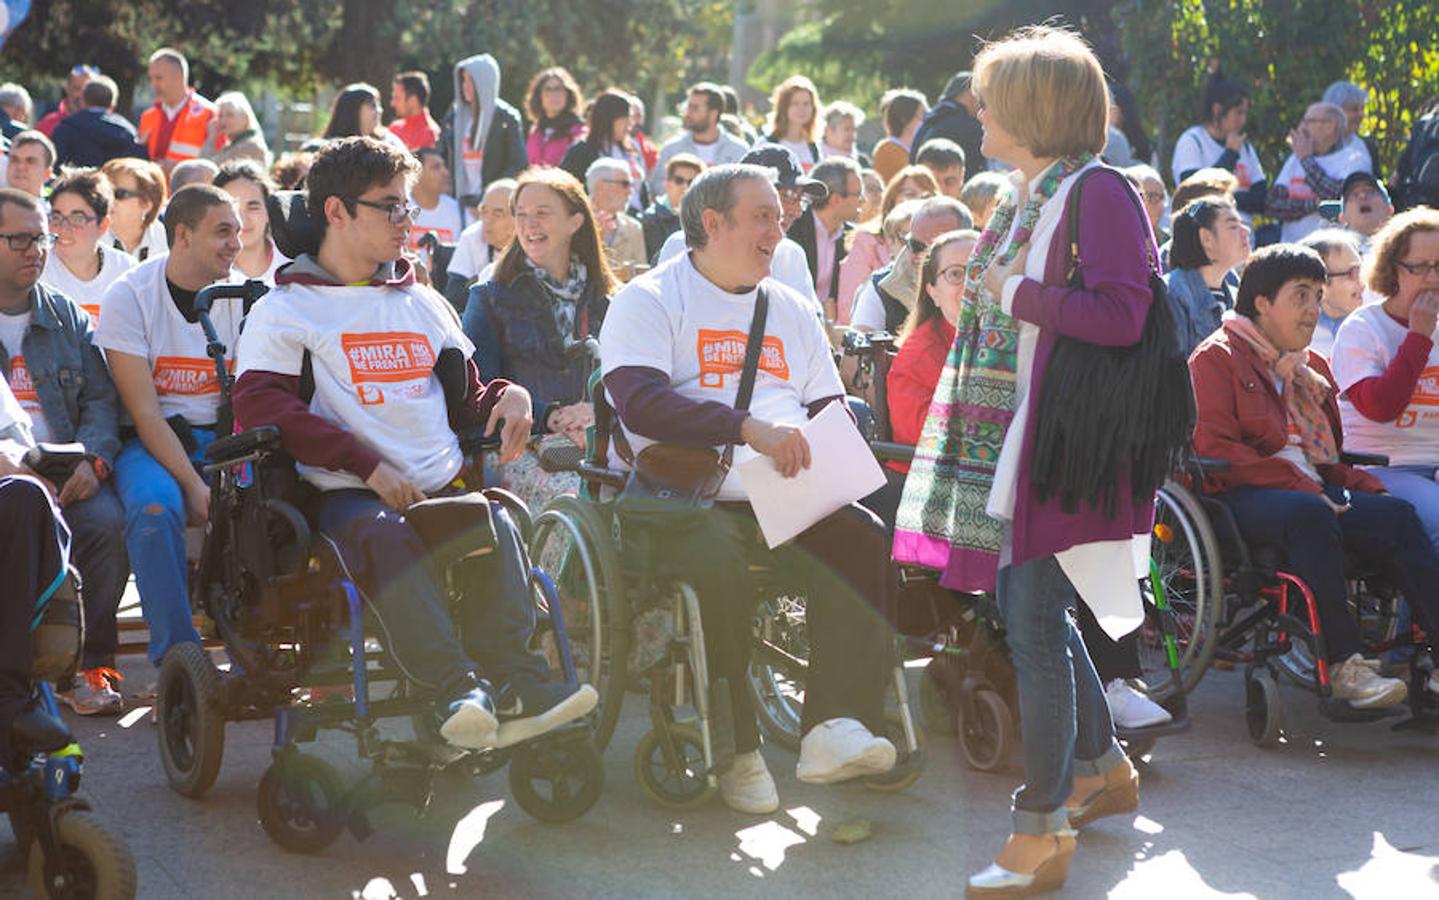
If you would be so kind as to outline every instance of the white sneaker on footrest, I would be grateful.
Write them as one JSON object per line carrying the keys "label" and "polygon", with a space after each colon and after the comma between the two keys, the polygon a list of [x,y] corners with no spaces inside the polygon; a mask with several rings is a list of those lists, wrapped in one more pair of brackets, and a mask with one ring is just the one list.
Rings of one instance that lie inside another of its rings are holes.
{"label": "white sneaker on footrest", "polygon": [[1148,697],[1134,688],[1123,679],[1114,679],[1105,686],[1105,697],[1116,728],[1136,729],[1161,725],[1172,721],[1172,715]]}

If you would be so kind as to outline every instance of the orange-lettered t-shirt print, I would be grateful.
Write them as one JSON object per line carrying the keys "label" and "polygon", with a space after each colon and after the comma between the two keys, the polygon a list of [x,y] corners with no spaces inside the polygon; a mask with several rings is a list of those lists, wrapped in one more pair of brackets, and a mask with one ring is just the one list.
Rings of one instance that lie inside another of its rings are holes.
{"label": "orange-lettered t-shirt print", "polygon": [[385,332],[381,333],[346,334],[341,335],[341,344],[349,364],[352,383],[381,382],[396,383],[428,378],[435,364],[435,357],[428,339],[424,334],[409,332]]}
{"label": "orange-lettered t-shirt print", "polygon": [[1396,421],[1396,428],[1412,428],[1422,419],[1429,420],[1439,416],[1439,366],[1428,366],[1421,373],[1416,383],[1409,406]]}
{"label": "orange-lettered t-shirt print", "polygon": [[[156,358],[152,372],[152,380],[158,394],[195,396],[219,392],[214,361],[208,358],[195,358],[162,356]],[[228,364],[233,370],[233,360]]]}
{"label": "orange-lettered t-shirt print", "polygon": [[[746,332],[734,330],[723,331],[699,329],[697,341],[697,351],[700,367],[700,383],[701,387],[723,389],[725,375],[741,373],[743,367],[748,336]],[[759,364],[759,369],[781,380],[788,380],[789,373],[782,340],[777,337],[766,336],[763,341]]]}
{"label": "orange-lettered t-shirt print", "polygon": [[28,411],[30,404],[38,404],[38,396],[23,356],[18,355],[11,358],[8,384],[14,396]]}

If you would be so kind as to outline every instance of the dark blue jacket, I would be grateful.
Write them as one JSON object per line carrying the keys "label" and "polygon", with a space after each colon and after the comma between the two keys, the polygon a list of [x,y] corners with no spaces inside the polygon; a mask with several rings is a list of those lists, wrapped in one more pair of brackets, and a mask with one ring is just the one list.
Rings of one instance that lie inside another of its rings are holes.
{"label": "dark blue jacket", "polygon": [[544,431],[545,410],[553,404],[571,404],[587,399],[586,387],[596,361],[585,354],[565,355],[566,338],[597,337],[610,299],[606,296],[597,296],[591,284],[581,298],[574,335],[562,336],[555,325],[550,296],[530,271],[522,271],[508,286],[493,280],[475,286],[470,292],[463,316],[463,329],[476,348],[475,359],[482,383],[500,377],[527,388],[532,398],[536,431]]}
{"label": "dark blue jacket", "polygon": [[985,171],[988,165],[981,151],[983,128],[976,118],[962,105],[953,99],[945,98],[926,114],[915,134],[911,147],[912,160],[917,155],[925,142],[933,138],[946,138],[958,144],[964,152],[966,176]]}
{"label": "dark blue jacket", "polygon": [[148,148],[138,142],[134,125],[116,113],[99,109],[89,108],[72,113],[57,124],[52,135],[58,162],[71,165],[97,167],[114,158],[125,157],[148,159]]}

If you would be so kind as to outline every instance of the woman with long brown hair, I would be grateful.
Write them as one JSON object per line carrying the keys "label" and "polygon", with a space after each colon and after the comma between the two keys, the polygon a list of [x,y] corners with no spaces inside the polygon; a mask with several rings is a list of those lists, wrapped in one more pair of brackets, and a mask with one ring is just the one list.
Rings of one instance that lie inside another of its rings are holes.
{"label": "woman with long brown hair", "polygon": [[802,75],[794,75],[780,83],[774,90],[771,100],[771,110],[766,130],[765,141],[787,147],[795,154],[806,174],[821,158],[818,142],[820,135],[820,102],[817,89],[811,80]]}
{"label": "woman with long brown hair", "polygon": [[565,68],[556,66],[542,70],[531,81],[527,90],[526,111],[532,123],[527,139],[526,147],[529,164],[536,166],[559,166],[570,147],[584,136],[586,127],[580,113],[584,105],[583,96],[574,78]]}

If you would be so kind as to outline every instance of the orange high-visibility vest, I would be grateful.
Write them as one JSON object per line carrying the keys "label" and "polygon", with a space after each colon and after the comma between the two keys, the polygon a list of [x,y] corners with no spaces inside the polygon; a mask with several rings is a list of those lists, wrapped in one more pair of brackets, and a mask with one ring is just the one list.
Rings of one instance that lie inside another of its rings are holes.
{"label": "orange high-visibility vest", "polygon": [[208,100],[192,90],[174,120],[168,120],[159,100],[142,114],[139,126],[139,136],[148,146],[150,158],[156,161],[162,160],[181,161],[198,157],[205,142],[207,126],[214,114],[214,105]]}

